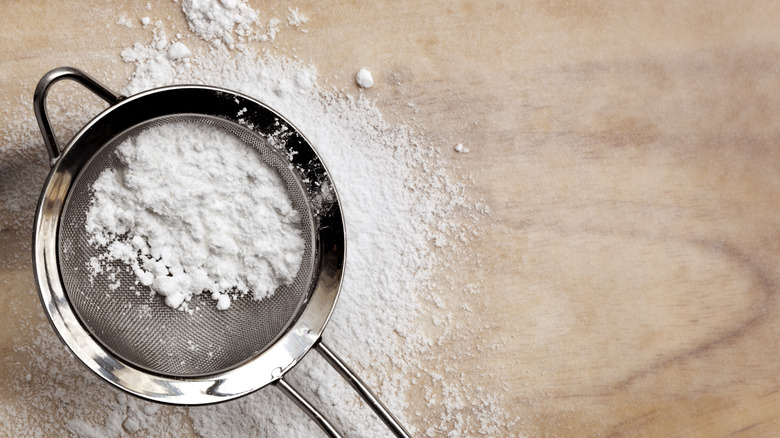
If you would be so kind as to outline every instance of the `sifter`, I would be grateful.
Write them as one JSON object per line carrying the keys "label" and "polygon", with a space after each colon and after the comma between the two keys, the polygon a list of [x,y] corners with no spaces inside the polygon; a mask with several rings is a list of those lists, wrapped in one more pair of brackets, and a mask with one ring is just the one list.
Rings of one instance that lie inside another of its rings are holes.
{"label": "sifter", "polygon": [[[293,125],[269,107],[252,98],[230,90],[200,85],[184,85],[156,88],[125,98],[78,69],[63,67],[48,72],[39,82],[34,93],[34,109],[52,165],[38,202],[33,233],[33,269],[40,298],[51,325],[73,355],[105,381],[129,393],[151,401],[181,405],[200,405],[222,402],[243,396],[273,383],[330,436],[342,436],[334,425],[284,379],[285,374],[313,348],[350,384],[396,436],[409,437],[409,433],[357,375],[321,339],[337,300],[343,275],[346,242],[342,213],[331,177],[311,144]],[[89,244],[85,222],[92,195],[91,185],[103,171],[119,165],[114,152],[121,143],[146,129],[184,122],[208,124],[238,137],[283,179],[294,207],[300,215],[305,248],[300,270],[292,284],[279,287],[271,297],[258,301],[247,298],[235,301],[227,311],[216,310],[214,305],[202,305],[193,315],[169,308],[158,294],[140,293],[131,273],[117,262],[111,278],[106,274],[88,275],[88,262],[102,250]],[[75,81],[109,103],[109,107],[85,125],[61,151],[47,116],[46,97],[51,86],[63,78]]]}

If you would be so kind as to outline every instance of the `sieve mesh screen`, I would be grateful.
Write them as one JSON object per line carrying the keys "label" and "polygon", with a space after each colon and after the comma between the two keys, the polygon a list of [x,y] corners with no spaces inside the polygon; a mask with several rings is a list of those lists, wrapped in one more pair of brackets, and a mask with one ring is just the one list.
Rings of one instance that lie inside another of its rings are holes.
{"label": "sieve mesh screen", "polygon": [[[314,280],[316,259],[314,224],[309,199],[296,169],[260,136],[237,124],[220,118],[200,115],[178,114],[151,120],[135,126],[115,137],[100,149],[79,172],[67,196],[60,222],[57,242],[60,273],[67,297],[83,325],[98,342],[119,358],[156,374],[187,377],[213,374],[233,368],[258,355],[292,324],[306,300]],[[118,261],[113,266],[117,271],[115,279],[110,279],[107,272],[90,275],[89,262],[104,250],[90,244],[85,228],[86,213],[90,206],[93,183],[104,170],[113,168],[119,164],[114,151],[123,141],[145,129],[180,122],[209,124],[237,136],[259,154],[262,161],[277,171],[285,183],[293,206],[300,214],[305,247],[299,272],[291,284],[279,287],[271,297],[256,302],[249,294],[233,302],[228,310],[219,312],[209,294],[193,296],[189,307],[196,310],[192,315],[166,306],[163,298],[137,282],[131,268]],[[109,288],[118,279],[121,286],[113,291]]]}

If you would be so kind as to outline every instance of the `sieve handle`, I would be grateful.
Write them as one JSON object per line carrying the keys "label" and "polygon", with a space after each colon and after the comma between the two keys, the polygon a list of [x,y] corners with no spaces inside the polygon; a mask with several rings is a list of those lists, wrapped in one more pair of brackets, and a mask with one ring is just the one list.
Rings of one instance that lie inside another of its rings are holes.
{"label": "sieve handle", "polygon": [[384,404],[377,398],[363,381],[327,346],[321,340],[314,346],[318,352],[358,393],[361,397],[371,408],[397,437],[406,438],[411,438],[410,434]]}
{"label": "sieve handle", "polygon": [[43,76],[36,87],[33,100],[35,113],[50,159],[52,165],[59,156],[61,151],[49,121],[46,105],[46,97],[51,86],[63,79],[69,79],[77,82],[107,102],[111,105],[115,104],[120,101],[123,97],[102,84],[87,74],[77,69],[70,67],[61,67],[50,71]]}
{"label": "sieve handle", "polygon": [[320,412],[296,390],[286,382],[283,378],[279,378],[275,383],[277,387],[297,405],[301,409],[331,438],[343,438],[343,434]]}
{"label": "sieve handle", "polygon": [[[363,381],[328,347],[320,339],[315,345],[316,349],[325,360],[349,383],[395,435],[400,438],[412,438],[409,433],[382,402],[374,395]],[[274,384],[314,421],[318,424],[327,435],[332,438],[342,438],[343,436],[325,416],[282,378],[280,377]]]}

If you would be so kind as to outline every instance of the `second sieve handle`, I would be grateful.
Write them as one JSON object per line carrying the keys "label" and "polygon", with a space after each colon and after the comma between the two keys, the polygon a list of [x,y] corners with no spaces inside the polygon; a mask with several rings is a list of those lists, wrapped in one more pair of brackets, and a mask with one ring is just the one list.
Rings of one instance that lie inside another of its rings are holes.
{"label": "second sieve handle", "polygon": [[328,347],[320,340],[314,347],[326,361],[348,382],[394,434],[400,438],[411,438],[410,433],[403,427],[399,421],[381,401],[377,398],[363,381]]}

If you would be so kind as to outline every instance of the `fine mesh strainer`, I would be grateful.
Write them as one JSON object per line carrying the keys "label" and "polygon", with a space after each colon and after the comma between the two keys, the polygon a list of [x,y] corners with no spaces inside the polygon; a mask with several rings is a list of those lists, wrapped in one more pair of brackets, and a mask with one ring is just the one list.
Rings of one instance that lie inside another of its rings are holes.
{"label": "fine mesh strainer", "polygon": [[[75,356],[106,381],[134,395],[154,401],[174,404],[197,405],[227,401],[273,384],[300,406],[329,436],[341,436],[339,430],[285,380],[284,375],[313,347],[346,379],[397,437],[410,435],[358,377],[320,339],[336,302],[342,277],[345,249],[344,225],[336,192],[325,167],[305,137],[292,125],[266,105],[238,93],[209,86],[173,86],[151,90],[129,97],[120,96],[77,69],[64,67],[47,72],[35,89],[34,108],[52,164],[37,207],[33,238],[33,262],[36,281],[43,306],[54,329]],[[302,234],[306,241],[303,260],[295,280],[261,301],[246,297],[233,301],[228,311],[218,311],[207,295],[193,297],[189,307],[196,310],[191,314],[168,308],[161,297],[136,284],[132,270],[118,262],[97,275],[89,272],[89,261],[103,250],[89,243],[84,221],[92,198],[92,185],[101,172],[118,164],[114,151],[120,143],[146,129],[181,122],[208,124],[240,138],[283,178],[294,208],[300,213]],[[79,131],[61,152],[48,120],[45,102],[49,88],[60,79],[73,79],[111,104]]]}

